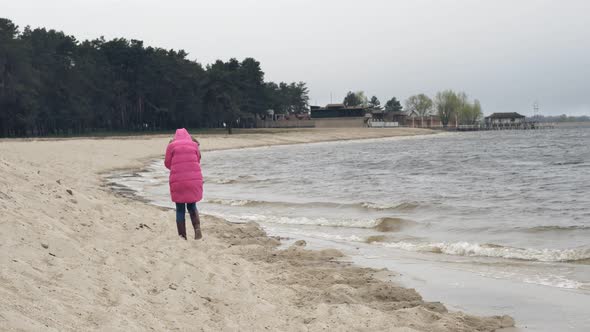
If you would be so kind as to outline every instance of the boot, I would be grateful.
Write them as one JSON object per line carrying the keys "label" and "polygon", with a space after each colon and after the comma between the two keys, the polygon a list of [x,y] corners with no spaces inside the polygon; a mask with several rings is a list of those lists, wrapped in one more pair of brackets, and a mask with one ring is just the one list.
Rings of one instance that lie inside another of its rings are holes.
{"label": "boot", "polygon": [[195,240],[201,239],[202,237],[202,233],[200,227],[200,222],[199,215],[195,212],[189,212],[189,213],[191,220],[195,233]]}
{"label": "boot", "polygon": [[186,225],[184,221],[183,222],[179,222],[175,223],[177,224],[178,235],[185,239],[185,240],[187,239],[186,230]]}

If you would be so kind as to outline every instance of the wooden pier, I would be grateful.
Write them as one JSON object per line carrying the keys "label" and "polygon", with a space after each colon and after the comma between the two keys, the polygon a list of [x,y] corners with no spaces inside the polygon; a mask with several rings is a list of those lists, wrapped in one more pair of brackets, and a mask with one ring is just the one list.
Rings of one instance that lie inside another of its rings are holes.
{"label": "wooden pier", "polygon": [[465,125],[460,125],[457,127],[452,128],[448,128],[448,130],[463,131],[476,131],[499,130],[531,130],[552,129],[556,126],[552,123],[530,122],[520,122],[518,123],[495,123],[487,124]]}

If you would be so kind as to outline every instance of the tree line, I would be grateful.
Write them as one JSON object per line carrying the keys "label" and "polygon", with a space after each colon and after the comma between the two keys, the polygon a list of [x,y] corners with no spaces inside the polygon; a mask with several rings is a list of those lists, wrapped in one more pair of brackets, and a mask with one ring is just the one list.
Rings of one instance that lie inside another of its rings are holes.
{"label": "tree line", "polygon": [[242,60],[232,59],[226,62],[219,60],[204,67],[198,62],[187,59],[188,53],[182,50],[168,50],[156,47],[145,47],[142,41],[119,38],[108,40],[102,38],[80,41],[59,31],[26,27],[21,32],[11,20],[0,18],[0,137],[60,135],[73,135],[99,131],[146,131],[167,130],[180,127],[199,128],[211,128],[226,127],[230,133],[233,126],[252,126],[256,118],[265,117],[269,108],[279,113],[302,112],[308,108],[308,89],[305,83],[266,82],[259,62],[252,58]]}
{"label": "tree line", "polygon": [[383,109],[387,112],[398,112],[403,110],[400,102],[394,97],[387,101],[384,107],[381,106],[381,103],[377,97],[373,96],[369,99],[365,96],[364,91],[357,91],[355,92],[349,91],[346,95],[343,101],[344,106],[352,107],[359,107],[357,106],[365,107],[376,110],[380,110]]}
{"label": "tree line", "polygon": [[590,122],[590,116],[583,115],[579,116],[569,116],[565,114],[560,114],[562,115],[553,115],[555,116],[547,115],[548,116],[541,115],[533,116],[534,121],[545,122]]}
{"label": "tree line", "polygon": [[[456,92],[452,90],[444,90],[436,94],[433,99],[424,94],[419,94],[411,96],[405,100],[405,107],[403,107],[397,98],[393,97],[387,101],[384,108],[385,112],[400,112],[404,110],[408,113],[412,113],[423,118],[432,115],[438,115],[444,127],[447,127],[449,123],[455,121],[460,124],[472,125],[482,120],[483,114],[480,102],[476,98],[471,102],[465,92]],[[360,106],[375,110],[380,110],[382,109],[379,99],[374,95],[370,99],[366,97],[363,91],[349,91],[342,102],[346,106]]]}

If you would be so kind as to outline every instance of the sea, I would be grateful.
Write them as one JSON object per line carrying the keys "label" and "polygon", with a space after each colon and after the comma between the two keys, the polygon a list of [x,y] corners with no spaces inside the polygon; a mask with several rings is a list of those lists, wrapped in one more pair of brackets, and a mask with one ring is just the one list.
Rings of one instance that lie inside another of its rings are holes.
{"label": "sea", "polygon": [[[590,331],[590,127],[539,130],[466,132],[366,140],[306,144],[204,152],[202,162],[205,198],[198,206],[200,213],[218,216],[235,223],[257,222],[271,235],[281,237],[285,246],[303,238],[310,248],[337,248],[346,253],[349,261],[363,266],[391,269],[393,281],[418,290],[427,300],[444,302],[450,309],[481,315],[512,315],[521,331]],[[151,204],[173,208],[168,191],[168,171],[161,160],[154,160],[142,170],[113,173],[111,179],[116,187],[131,191]]]}

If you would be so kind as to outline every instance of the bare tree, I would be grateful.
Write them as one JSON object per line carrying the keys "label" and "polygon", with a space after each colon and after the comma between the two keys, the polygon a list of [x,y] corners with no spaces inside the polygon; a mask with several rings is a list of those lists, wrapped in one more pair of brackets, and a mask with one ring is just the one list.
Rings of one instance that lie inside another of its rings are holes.
{"label": "bare tree", "polygon": [[419,95],[414,95],[408,98],[405,102],[406,111],[414,112],[420,116],[421,120],[421,126],[423,126],[423,118],[431,113],[433,108],[433,101],[429,97],[424,94],[417,94]]}
{"label": "bare tree", "polygon": [[459,110],[464,104],[464,100],[466,99],[466,95],[463,93],[458,94],[451,90],[446,90],[437,93],[434,100],[435,106],[442,123],[445,128],[447,127],[450,120],[454,117],[456,117]]}

